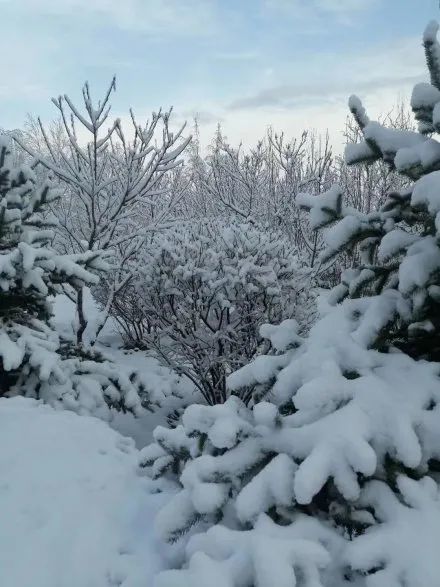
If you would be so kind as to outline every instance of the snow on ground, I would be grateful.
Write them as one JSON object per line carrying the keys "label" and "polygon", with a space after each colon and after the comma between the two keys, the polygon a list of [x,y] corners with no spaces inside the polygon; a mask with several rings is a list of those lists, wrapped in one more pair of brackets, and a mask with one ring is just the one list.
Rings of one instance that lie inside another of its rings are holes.
{"label": "snow on ground", "polygon": [[[164,553],[160,554],[153,535],[153,525],[156,512],[164,503],[167,495],[152,493],[150,481],[138,475],[138,448],[151,442],[153,430],[158,423],[164,424],[165,413],[162,409],[135,419],[131,414],[116,414],[110,425],[96,418],[76,415],[67,411],[57,411],[34,400],[14,398],[0,400],[0,586],[18,587],[150,587],[157,572],[163,568]],[[154,358],[141,351],[124,352],[114,325],[109,320],[97,348],[123,369],[136,369],[157,397],[167,397],[173,392],[192,393],[191,385],[178,377]],[[61,335],[72,337],[75,317],[74,305],[63,295],[54,299],[54,325]],[[91,319],[99,313],[89,294],[88,312]]]}
{"label": "snow on ground", "polygon": [[153,518],[164,500],[164,494],[151,494],[149,482],[137,474],[138,452],[132,440],[121,436],[98,419],[57,411],[28,398],[0,399],[0,585],[18,587],[149,587],[161,566],[161,559],[152,534]]}

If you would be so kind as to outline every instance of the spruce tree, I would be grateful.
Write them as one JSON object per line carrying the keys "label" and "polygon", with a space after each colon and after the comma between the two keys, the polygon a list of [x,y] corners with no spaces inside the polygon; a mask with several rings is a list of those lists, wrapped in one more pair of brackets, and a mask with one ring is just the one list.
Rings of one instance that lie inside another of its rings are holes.
{"label": "spruce tree", "polygon": [[50,217],[50,205],[59,195],[47,182],[40,185],[31,167],[13,165],[9,137],[0,137],[0,395],[22,394],[43,399],[51,403],[68,407],[80,412],[94,412],[108,406],[134,410],[140,407],[140,401],[135,389],[135,375],[125,375],[99,357],[98,353],[91,354],[60,341],[58,335],[50,325],[51,308],[50,297],[62,293],[65,286],[75,288],[96,284],[100,274],[109,267],[100,251],[90,251],[80,254],[59,254],[52,248],[53,226]]}
{"label": "spruce tree", "polygon": [[382,209],[366,214],[344,205],[344,195],[337,185],[320,196],[302,194],[298,204],[310,211],[312,225],[323,232],[327,245],[322,262],[342,252],[359,251],[360,264],[344,271],[340,284],[328,295],[330,304],[304,341],[300,340],[292,324],[262,329],[274,348],[272,355],[261,356],[228,378],[229,389],[234,392],[250,386],[270,387],[264,401],[249,408],[233,397],[221,406],[188,407],[176,430],[156,429],[154,444],[144,450],[142,464],[152,476],[171,479],[180,489],[158,516],[157,527],[165,541],[188,540],[180,570],[165,571],[157,582],[163,587],[201,587],[212,580],[231,587],[270,586],[332,587],[350,585],[373,587],[438,587],[440,565],[436,550],[440,537],[440,488],[438,481],[440,454],[440,307],[440,145],[432,136],[440,122],[440,48],[435,37],[438,26],[430,23],[423,37],[431,83],[416,85],[411,101],[421,132],[392,130],[370,120],[359,99],[351,97],[349,106],[364,136],[363,142],[347,147],[346,158],[350,164],[371,164],[381,159],[409,179],[407,188],[389,195]]}
{"label": "spruce tree", "polygon": [[361,264],[345,272],[340,285],[333,291],[332,302],[337,303],[346,298],[370,298],[371,304],[368,314],[376,313],[376,329],[366,334],[368,346],[386,351],[394,346],[416,358],[440,361],[440,199],[438,194],[440,183],[440,143],[432,135],[440,130],[440,90],[437,83],[440,78],[440,46],[436,38],[438,24],[431,22],[426,29],[423,40],[431,83],[419,83],[413,89],[411,104],[420,132],[388,128],[370,119],[359,98],[351,96],[349,106],[363,136],[362,142],[346,146],[345,159],[350,164],[370,164],[380,159],[407,179],[407,187],[391,194],[381,209],[365,215],[343,204],[343,195],[336,186],[317,198],[303,193],[299,198],[300,205],[311,211],[312,223],[316,229],[326,228],[325,237],[327,247],[320,260],[327,261],[342,251],[351,253],[356,249],[360,252]]}

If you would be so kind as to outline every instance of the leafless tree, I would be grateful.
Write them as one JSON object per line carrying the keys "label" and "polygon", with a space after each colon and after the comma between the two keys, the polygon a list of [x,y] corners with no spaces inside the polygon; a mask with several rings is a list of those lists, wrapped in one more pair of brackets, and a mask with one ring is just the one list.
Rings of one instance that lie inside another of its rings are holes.
{"label": "leafless tree", "polygon": [[[179,192],[171,189],[170,175],[181,163],[180,157],[191,139],[183,136],[185,124],[175,133],[170,128],[171,110],[155,112],[145,125],[138,124],[131,110],[131,139],[127,138],[119,119],[108,122],[111,108],[110,99],[115,87],[114,78],[103,98],[94,104],[88,83],[82,88],[83,112],[65,95],[52,100],[60,116],[60,123],[46,129],[40,119],[31,122],[28,131],[31,141],[17,135],[16,140],[24,150],[37,159],[64,187],[65,193],[58,206],[54,209],[59,225],[57,247],[68,252],[81,252],[100,249],[112,258],[112,269],[107,278],[107,299],[103,305],[103,311],[92,335],[93,343],[105,323],[114,302],[115,295],[133,278],[133,260],[141,248],[149,231],[158,229],[166,223],[172,210],[178,204]],[[78,319],[77,343],[81,345],[88,322],[84,302],[84,290],[79,288],[76,292],[66,292],[76,302]]]}

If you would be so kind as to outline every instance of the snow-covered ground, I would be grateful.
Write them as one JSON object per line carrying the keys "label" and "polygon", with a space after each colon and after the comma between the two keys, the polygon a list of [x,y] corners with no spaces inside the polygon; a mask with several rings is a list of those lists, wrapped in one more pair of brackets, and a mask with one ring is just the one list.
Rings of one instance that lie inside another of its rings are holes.
{"label": "snow-covered ground", "polygon": [[[93,417],[79,416],[69,411],[57,411],[34,400],[18,398],[0,400],[0,587],[150,587],[157,572],[163,568],[163,560],[153,536],[154,517],[166,498],[165,494],[154,493],[149,480],[138,473],[138,449],[151,442],[153,430],[158,423],[164,424],[165,411],[161,410],[136,418],[130,414],[116,414],[109,424]],[[113,324],[109,320],[97,346],[122,369],[136,369],[157,397],[166,397],[176,390],[191,394],[193,387],[143,352],[126,352],[121,347],[122,342]],[[74,306],[65,296],[58,296],[54,302],[54,325],[60,334],[71,336],[75,317]],[[98,312],[90,296],[88,305],[89,317],[93,320]]]}
{"label": "snow-covered ground", "polygon": [[150,587],[153,575],[161,568],[161,560],[152,533],[153,518],[164,499],[163,494],[151,494],[148,481],[137,474],[138,452],[132,440],[121,436],[99,419],[54,410],[28,398],[0,399],[0,585],[11,587]]}

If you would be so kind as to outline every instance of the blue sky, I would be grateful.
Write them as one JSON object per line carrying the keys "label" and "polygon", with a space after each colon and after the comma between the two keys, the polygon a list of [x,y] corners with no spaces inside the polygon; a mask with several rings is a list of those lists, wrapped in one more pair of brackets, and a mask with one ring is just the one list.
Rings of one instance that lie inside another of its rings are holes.
{"label": "blue sky", "polygon": [[21,127],[27,112],[41,115],[47,121],[56,114],[49,98],[64,92],[78,99],[83,81],[89,80],[96,96],[102,92],[114,72],[117,76],[117,92],[113,101],[115,115],[124,117],[131,105],[141,120],[157,107],[174,105],[177,123],[198,113],[203,137],[207,142],[219,120],[231,142],[253,143],[270,125],[291,135],[311,126],[321,131],[327,128],[337,144],[346,113],[347,96],[352,92],[360,95],[374,116],[390,109],[400,97],[408,97],[413,83],[425,78],[421,36],[425,25],[432,18],[440,18],[439,0],[0,0],[2,73],[0,81],[0,127]]}

